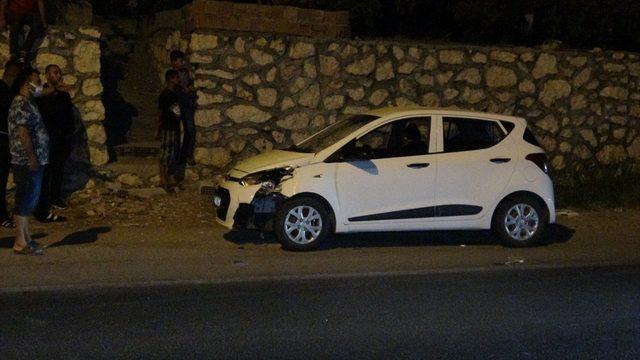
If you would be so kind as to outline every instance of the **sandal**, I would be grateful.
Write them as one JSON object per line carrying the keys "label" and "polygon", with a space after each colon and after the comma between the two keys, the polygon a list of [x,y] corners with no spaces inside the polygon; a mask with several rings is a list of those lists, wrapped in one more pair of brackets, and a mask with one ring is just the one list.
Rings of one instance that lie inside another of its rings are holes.
{"label": "sandal", "polygon": [[41,247],[32,243],[28,243],[24,248],[18,250],[18,249],[13,248],[13,253],[17,255],[26,255],[35,256],[44,255],[44,251],[42,247]]}
{"label": "sandal", "polygon": [[5,228],[15,228],[16,226],[14,222],[10,219],[5,219],[0,225],[1,226]]}

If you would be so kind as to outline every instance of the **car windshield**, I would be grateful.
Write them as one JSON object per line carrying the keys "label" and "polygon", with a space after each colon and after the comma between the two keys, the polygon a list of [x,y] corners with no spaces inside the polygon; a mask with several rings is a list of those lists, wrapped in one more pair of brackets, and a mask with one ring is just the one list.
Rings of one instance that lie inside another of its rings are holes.
{"label": "car windshield", "polygon": [[371,115],[364,115],[355,115],[334,124],[308,138],[302,142],[291,147],[285,150],[291,151],[309,153],[316,153],[328,147],[368,123],[378,118],[377,116]]}

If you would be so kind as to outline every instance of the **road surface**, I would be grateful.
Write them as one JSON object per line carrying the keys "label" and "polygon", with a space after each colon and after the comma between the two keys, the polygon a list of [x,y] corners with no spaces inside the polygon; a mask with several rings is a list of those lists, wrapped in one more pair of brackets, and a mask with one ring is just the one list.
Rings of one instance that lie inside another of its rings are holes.
{"label": "road surface", "polygon": [[427,359],[431,358],[552,359],[578,358],[640,359],[640,265],[532,270],[502,268],[497,270],[414,275],[387,275],[288,281],[253,281],[224,284],[134,287],[0,294],[0,358],[221,358],[322,358],[333,359],[388,358]]}

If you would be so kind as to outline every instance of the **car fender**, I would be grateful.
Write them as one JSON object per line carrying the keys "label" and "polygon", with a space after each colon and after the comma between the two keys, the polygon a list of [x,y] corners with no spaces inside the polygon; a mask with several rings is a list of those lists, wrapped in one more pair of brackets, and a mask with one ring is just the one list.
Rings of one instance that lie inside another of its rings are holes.
{"label": "car fender", "polygon": [[546,177],[537,182],[528,183],[524,186],[514,186],[510,185],[496,200],[487,213],[488,216],[483,217],[484,224],[484,228],[488,229],[491,228],[493,216],[497,208],[502,201],[512,195],[518,193],[531,193],[542,199],[548,213],[548,217],[547,221],[552,224],[556,221],[555,207],[554,200],[553,185],[550,178]]}
{"label": "car fender", "polygon": [[[288,198],[293,198],[305,194],[312,194],[323,199],[332,208],[328,209],[337,219],[340,216],[335,181],[336,168],[335,164],[322,162],[312,164],[295,169],[292,177],[286,180],[281,183],[281,194]],[[343,230],[340,224],[336,224],[336,232],[342,232]]]}

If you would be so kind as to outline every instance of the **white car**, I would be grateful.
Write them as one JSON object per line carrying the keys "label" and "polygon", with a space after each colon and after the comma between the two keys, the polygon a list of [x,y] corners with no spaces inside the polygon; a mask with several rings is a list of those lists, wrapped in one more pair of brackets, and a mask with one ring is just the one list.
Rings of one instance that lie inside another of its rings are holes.
{"label": "white car", "polygon": [[217,222],[228,228],[271,227],[284,248],[299,250],[311,249],[333,233],[397,231],[492,229],[510,246],[528,246],[540,242],[547,224],[555,222],[554,194],[546,156],[522,118],[484,113],[443,109],[409,108],[388,108],[353,116],[332,125],[288,149],[270,151],[250,158],[236,165],[218,185],[214,198],[217,209]]}

